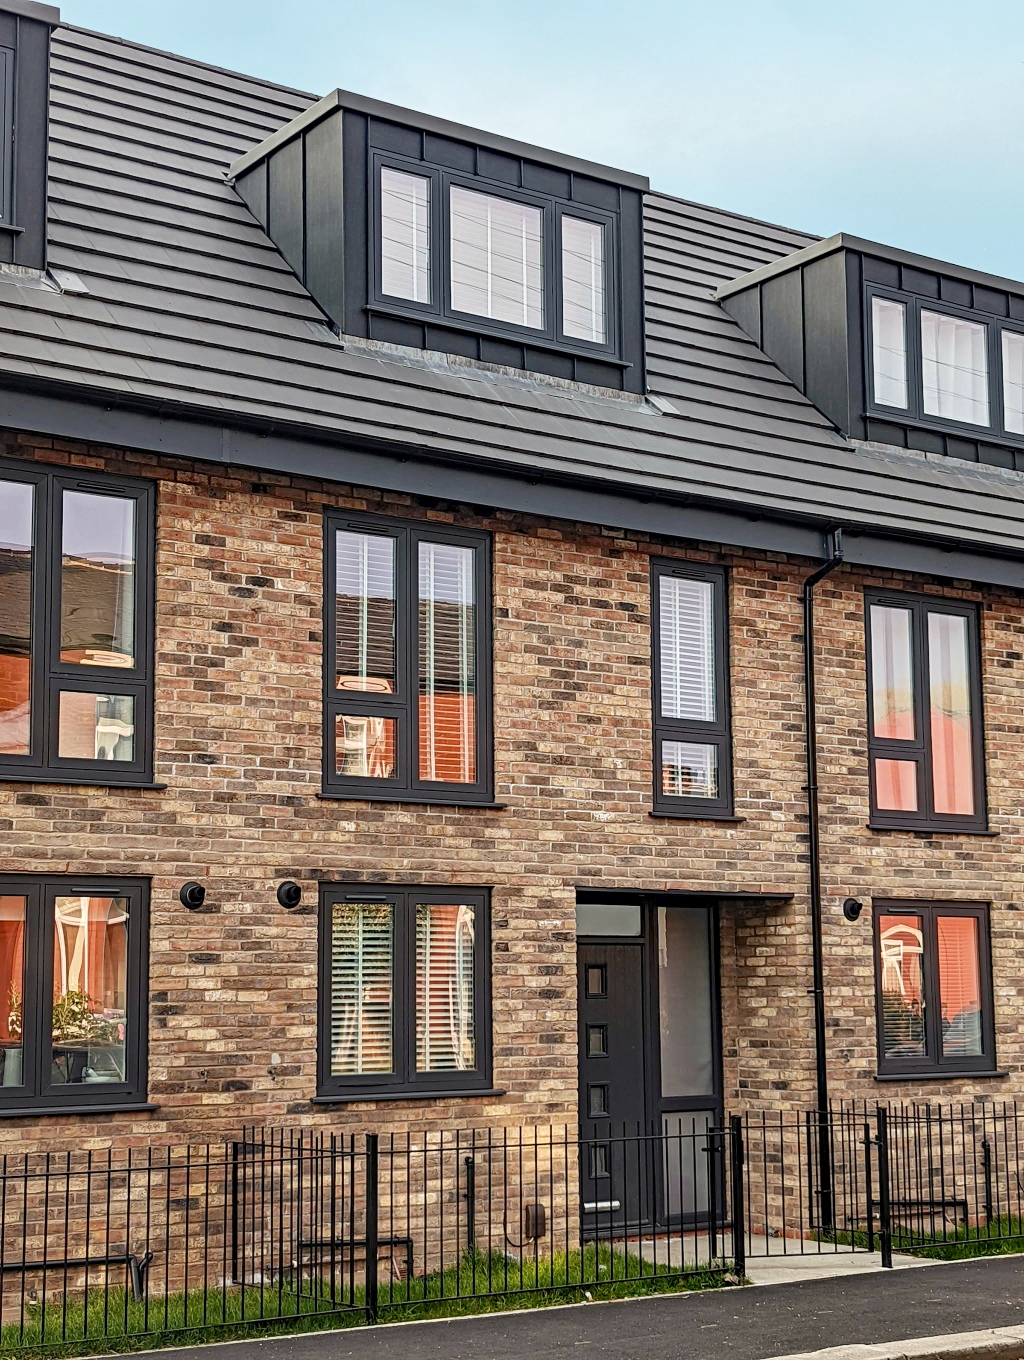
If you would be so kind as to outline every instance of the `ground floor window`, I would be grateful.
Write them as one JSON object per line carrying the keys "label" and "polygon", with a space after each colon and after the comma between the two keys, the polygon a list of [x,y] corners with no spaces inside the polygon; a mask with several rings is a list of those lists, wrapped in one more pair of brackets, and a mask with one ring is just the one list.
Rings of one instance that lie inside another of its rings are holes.
{"label": "ground floor window", "polygon": [[489,903],[487,891],[456,889],[376,889],[363,885],[336,885],[322,892],[320,927],[319,1052],[318,1094],[322,1097],[361,1097],[400,1092],[444,1093],[490,1086]]}
{"label": "ground floor window", "polygon": [[984,904],[876,900],[874,916],[879,1066],[880,1074],[908,1076],[991,1070],[995,1067],[994,1034],[988,910]]}
{"label": "ground floor window", "polygon": [[116,1105],[145,1098],[145,1062],[147,883],[140,881],[0,875],[0,1112]]}

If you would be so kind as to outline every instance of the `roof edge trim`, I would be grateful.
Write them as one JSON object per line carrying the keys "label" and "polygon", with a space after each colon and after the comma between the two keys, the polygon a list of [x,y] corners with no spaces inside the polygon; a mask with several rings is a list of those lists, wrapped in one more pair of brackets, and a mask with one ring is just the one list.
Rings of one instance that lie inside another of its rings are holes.
{"label": "roof edge trim", "polygon": [[952,263],[843,233],[837,234],[780,258],[719,286],[714,295],[718,302],[767,280],[789,272],[824,256],[847,249],[974,284],[1004,290],[1024,298],[1024,281],[1010,279]]}
{"label": "roof edge trim", "polygon": [[574,173],[617,184],[646,193],[651,189],[648,177],[547,149],[340,89],[336,89],[238,158],[230,166],[227,173],[229,181],[243,174],[284,144],[337,109],[346,109],[384,120],[414,127],[420,130],[550,165]]}
{"label": "roof edge trim", "polygon": [[[222,465],[229,464],[283,474],[436,497],[462,504],[481,504],[547,518],[608,526],[664,537],[826,560],[826,534],[838,521],[826,517],[804,519],[691,498],[684,501],[649,495],[631,497],[618,486],[583,479],[545,480],[515,475],[499,467],[413,455],[406,449],[392,449],[293,434],[279,427],[246,428],[216,422],[185,410],[177,414],[164,402],[156,411],[96,392],[87,398],[47,384],[31,389],[4,385],[3,428]],[[1024,590],[1024,554],[996,546],[990,551],[939,537],[888,536],[844,519],[846,561],[851,565],[870,566]]]}
{"label": "roof edge trim", "polygon": [[39,21],[54,27],[60,26],[61,21],[59,8],[34,0],[0,0],[0,10],[19,16]]}

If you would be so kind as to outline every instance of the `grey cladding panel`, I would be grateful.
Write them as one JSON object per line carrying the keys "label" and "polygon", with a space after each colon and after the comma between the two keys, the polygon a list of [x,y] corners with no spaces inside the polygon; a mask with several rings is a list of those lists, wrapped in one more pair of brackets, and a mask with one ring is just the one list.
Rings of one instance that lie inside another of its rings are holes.
{"label": "grey cladding panel", "polygon": [[803,391],[804,381],[801,276],[798,270],[765,280],[762,286],[761,312],[762,318],[762,348],[788,377]]}
{"label": "grey cladding panel", "polygon": [[262,162],[236,180],[234,187],[257,220],[266,230],[267,224],[267,162]]}
{"label": "grey cladding panel", "polygon": [[303,242],[303,151],[301,138],[295,138],[273,153],[268,162],[268,210],[269,232],[282,255],[300,279],[304,277]]}
{"label": "grey cladding panel", "polygon": [[306,176],[305,221],[306,243],[306,286],[339,328],[344,325],[344,281],[342,112],[338,110],[309,129],[305,137]]}
{"label": "grey cladding panel", "polygon": [[803,279],[805,391],[812,402],[842,430],[849,431],[849,363],[846,307],[847,302],[844,252],[837,252],[804,265]]}
{"label": "grey cladding panel", "polygon": [[723,302],[723,307],[737,322],[743,330],[756,344],[760,345],[760,289],[755,286],[745,291],[730,295]]}

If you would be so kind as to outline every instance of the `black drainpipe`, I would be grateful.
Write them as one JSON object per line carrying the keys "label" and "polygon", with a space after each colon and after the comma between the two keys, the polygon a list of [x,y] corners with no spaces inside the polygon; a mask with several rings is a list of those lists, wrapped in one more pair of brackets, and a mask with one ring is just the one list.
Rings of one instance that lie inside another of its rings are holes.
{"label": "black drainpipe", "polygon": [[814,588],[843,562],[842,532],[837,528],[829,534],[831,557],[804,581],[802,593],[804,632],[804,674],[809,855],[809,883],[812,936],[813,999],[818,1123],[818,1173],[820,1224],[826,1231],[834,1226],[834,1219],[826,1039],[822,929],[822,914],[815,679]]}

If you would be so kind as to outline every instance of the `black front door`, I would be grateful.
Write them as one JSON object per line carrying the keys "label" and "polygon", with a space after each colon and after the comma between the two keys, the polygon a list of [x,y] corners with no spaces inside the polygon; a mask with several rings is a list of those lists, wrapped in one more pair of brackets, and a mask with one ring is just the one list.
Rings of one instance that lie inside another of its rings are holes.
{"label": "black front door", "polygon": [[646,894],[624,899],[596,895],[577,904],[579,1025],[579,1108],[583,1145],[580,1170],[584,1229],[599,1231],[602,1226],[701,1221],[708,1216],[713,1198],[720,1205],[721,1167],[711,1162],[713,1140],[707,1136],[722,1120],[716,907],[712,900],[679,894]]}
{"label": "black front door", "polygon": [[645,1129],[644,951],[642,943],[593,943],[579,944],[579,1058],[582,1147],[581,1184],[584,1224],[597,1228],[601,1225],[648,1222],[649,1206],[643,1202],[647,1176],[640,1137]]}

